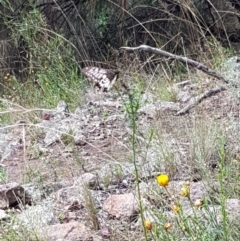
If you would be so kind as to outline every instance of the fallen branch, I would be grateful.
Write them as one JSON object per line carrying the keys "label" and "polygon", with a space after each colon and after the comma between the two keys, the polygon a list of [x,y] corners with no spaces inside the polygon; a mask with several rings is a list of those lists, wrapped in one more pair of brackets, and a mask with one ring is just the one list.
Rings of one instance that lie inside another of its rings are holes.
{"label": "fallen branch", "polygon": [[175,59],[183,63],[187,64],[200,70],[205,73],[218,79],[224,82],[224,83],[228,83],[229,82],[220,75],[211,69],[201,63],[183,56],[176,55],[160,49],[151,47],[146,45],[141,45],[138,47],[122,47],[119,49],[123,49],[129,51],[141,50],[157,54],[173,59]]}
{"label": "fallen branch", "polygon": [[226,90],[226,88],[222,86],[218,87],[217,87],[207,91],[204,93],[196,97],[195,96],[195,100],[194,102],[189,104],[185,107],[176,113],[176,115],[182,115],[186,113],[192,108],[196,106],[198,104],[202,102],[202,100],[213,95],[222,91]]}

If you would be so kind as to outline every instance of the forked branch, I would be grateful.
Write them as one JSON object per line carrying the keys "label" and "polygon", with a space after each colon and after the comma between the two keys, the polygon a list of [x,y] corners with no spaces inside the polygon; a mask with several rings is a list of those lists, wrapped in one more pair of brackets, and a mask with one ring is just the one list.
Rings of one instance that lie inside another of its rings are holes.
{"label": "forked branch", "polygon": [[222,76],[206,66],[201,63],[183,56],[176,55],[171,53],[157,48],[151,47],[147,45],[141,45],[137,47],[122,47],[119,49],[123,49],[129,51],[141,50],[161,55],[167,57],[171,59],[175,59],[185,64],[187,64],[193,67],[198,69],[203,72],[220,80],[224,82],[224,83],[228,83],[228,81],[222,77]]}

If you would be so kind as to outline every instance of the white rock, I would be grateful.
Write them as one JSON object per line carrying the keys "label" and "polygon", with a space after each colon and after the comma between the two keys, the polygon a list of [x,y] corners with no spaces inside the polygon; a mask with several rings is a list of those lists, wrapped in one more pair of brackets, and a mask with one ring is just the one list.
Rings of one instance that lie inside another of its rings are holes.
{"label": "white rock", "polygon": [[136,197],[132,194],[134,193],[125,193],[127,194],[111,195],[104,201],[103,206],[103,210],[109,213],[109,214],[121,219],[124,218],[128,218],[130,217],[137,212],[138,208],[138,203]]}

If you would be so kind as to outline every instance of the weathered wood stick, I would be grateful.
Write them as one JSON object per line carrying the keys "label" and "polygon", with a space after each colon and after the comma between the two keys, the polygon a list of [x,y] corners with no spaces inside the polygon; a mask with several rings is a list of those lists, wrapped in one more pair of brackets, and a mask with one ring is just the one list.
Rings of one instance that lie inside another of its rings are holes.
{"label": "weathered wood stick", "polygon": [[203,99],[207,98],[213,95],[222,91],[226,90],[227,89],[223,86],[219,86],[219,87],[214,88],[207,91],[206,92],[195,97],[195,101],[189,104],[177,112],[176,115],[182,115],[188,112],[191,108],[195,107],[195,106],[203,101]]}
{"label": "weathered wood stick", "polygon": [[147,45],[141,45],[137,47],[122,47],[119,49],[123,49],[129,51],[141,50],[157,54],[173,59],[175,59],[181,62],[192,66],[211,76],[212,76],[224,82],[224,83],[228,83],[229,82],[220,75],[211,69],[201,63],[183,56],[176,55],[171,53],[157,48],[151,47]]}

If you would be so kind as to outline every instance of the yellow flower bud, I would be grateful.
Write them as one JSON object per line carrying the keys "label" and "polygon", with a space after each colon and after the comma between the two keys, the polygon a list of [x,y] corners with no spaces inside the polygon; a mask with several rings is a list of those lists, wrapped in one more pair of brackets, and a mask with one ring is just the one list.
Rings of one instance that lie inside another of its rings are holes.
{"label": "yellow flower bud", "polygon": [[203,200],[201,199],[197,199],[194,203],[194,205],[197,209],[202,206],[203,202]]}
{"label": "yellow flower bud", "polygon": [[172,210],[174,213],[178,213],[180,211],[180,207],[177,205],[173,205]]}
{"label": "yellow flower bud", "polygon": [[164,225],[164,229],[167,230],[171,228],[171,224],[170,223],[167,223]]}
{"label": "yellow flower bud", "polygon": [[153,226],[152,222],[148,220],[147,219],[144,223],[144,226],[146,230],[152,230]]}
{"label": "yellow flower bud", "polygon": [[167,186],[169,182],[169,178],[167,174],[162,174],[157,177],[157,181],[158,185],[165,187]]}
{"label": "yellow flower bud", "polygon": [[187,186],[183,186],[181,189],[180,195],[184,197],[189,197],[190,195],[190,188]]}

